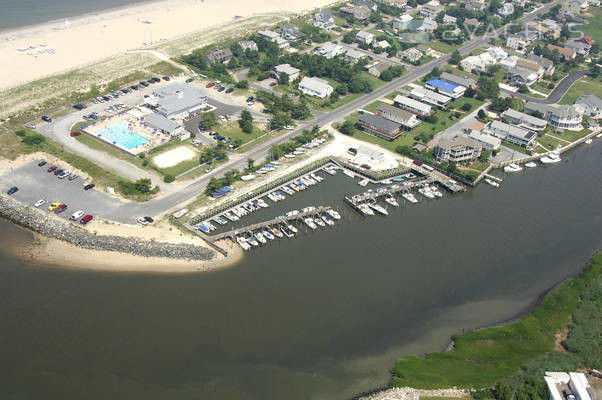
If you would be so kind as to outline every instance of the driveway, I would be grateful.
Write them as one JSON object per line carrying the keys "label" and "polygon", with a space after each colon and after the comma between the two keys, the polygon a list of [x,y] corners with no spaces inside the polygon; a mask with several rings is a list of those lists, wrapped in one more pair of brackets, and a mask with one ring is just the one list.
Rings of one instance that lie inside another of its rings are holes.
{"label": "driveway", "polygon": [[450,127],[439,133],[433,138],[433,145],[437,144],[442,138],[449,139],[453,139],[457,135],[464,132],[464,130],[477,120],[477,115],[479,110],[484,109],[489,105],[489,103],[485,103],[477,108],[458,122]]}
{"label": "driveway", "polygon": [[555,104],[559,102],[570,88],[576,81],[589,74],[590,70],[581,70],[579,71],[570,71],[568,75],[559,82],[551,93],[545,98],[534,98],[524,94],[518,93],[514,93],[504,90],[500,90],[506,97],[518,97],[526,101],[531,101],[535,103],[546,104]]}

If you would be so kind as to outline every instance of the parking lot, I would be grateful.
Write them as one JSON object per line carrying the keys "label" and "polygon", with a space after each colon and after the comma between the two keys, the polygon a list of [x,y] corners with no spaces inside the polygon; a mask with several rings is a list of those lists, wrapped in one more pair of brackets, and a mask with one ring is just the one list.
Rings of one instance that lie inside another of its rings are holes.
{"label": "parking lot", "polygon": [[[38,161],[24,165],[17,169],[5,171],[0,177],[0,188],[4,194],[13,186],[17,186],[20,190],[11,196],[24,204],[32,206],[40,199],[46,199],[46,203],[38,208],[49,213],[48,206],[54,202],[59,202],[67,204],[68,208],[57,216],[66,220],[76,211],[82,210],[87,214],[92,214],[95,218],[104,216],[111,217],[120,214],[122,202],[94,189],[85,191],[83,187],[87,183],[80,177],[74,180],[60,179],[52,173],[46,172],[51,165],[50,163],[38,168]],[[90,224],[94,225],[94,219]]]}

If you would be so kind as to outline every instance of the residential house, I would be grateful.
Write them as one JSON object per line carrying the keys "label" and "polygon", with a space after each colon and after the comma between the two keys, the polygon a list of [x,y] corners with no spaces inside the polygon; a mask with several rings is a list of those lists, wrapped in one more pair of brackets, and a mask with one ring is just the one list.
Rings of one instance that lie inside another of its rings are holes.
{"label": "residential house", "polygon": [[524,147],[531,145],[535,140],[537,136],[535,132],[520,128],[500,121],[494,120],[487,125],[484,130],[485,131],[499,138]]}
{"label": "residential house", "polygon": [[574,59],[576,56],[576,51],[572,49],[566,47],[562,47],[551,44],[547,44],[547,48],[553,52],[556,51],[562,56],[567,59]]}
{"label": "residential house", "polygon": [[541,21],[540,20],[540,24],[548,28],[552,34],[553,35],[557,37],[560,35],[561,31],[561,26],[557,21],[550,19],[545,19]]}
{"label": "residential house", "polygon": [[471,130],[468,134],[469,137],[479,143],[483,148],[491,151],[499,149],[502,140],[499,138],[477,130]]}
{"label": "residential house", "polygon": [[204,56],[204,58],[208,65],[212,65],[218,63],[225,63],[231,59],[233,55],[229,48],[225,48],[221,49],[217,48],[208,51]]}
{"label": "residential house", "polygon": [[370,45],[374,40],[374,34],[371,33],[366,31],[359,31],[356,35],[356,41],[359,43],[363,43],[367,45]]}
{"label": "residential house", "polygon": [[496,61],[499,61],[507,57],[509,55],[500,47],[490,47],[487,49],[487,53],[489,53],[492,57],[496,59]]}
{"label": "residential house", "polygon": [[366,6],[362,5],[358,6],[348,6],[342,7],[338,10],[345,14],[353,16],[356,19],[360,21],[364,21],[368,20],[371,14],[371,9]]}
{"label": "residential house", "polygon": [[442,21],[443,21],[444,24],[456,24],[457,20],[457,18],[449,15],[447,14],[445,14]]}
{"label": "residential house", "polygon": [[281,37],[279,33],[269,30],[260,30],[259,32],[258,30],[258,35],[263,37],[271,41],[275,41],[277,37],[278,38]]}
{"label": "residential house", "polygon": [[290,43],[285,39],[281,37],[277,37],[274,41],[274,43],[276,43],[278,45],[279,49],[287,49],[290,47]]}
{"label": "residential house", "polygon": [[315,77],[304,77],[300,82],[298,86],[299,90],[308,95],[315,96],[322,98],[329,96],[333,91],[333,87],[326,81],[322,79]]}
{"label": "residential house", "polygon": [[403,14],[398,17],[393,18],[392,26],[393,28],[401,31],[402,30],[406,30],[410,29],[411,24],[410,23],[413,19],[412,15],[407,14]]}
{"label": "residential house", "polygon": [[454,139],[443,138],[439,141],[435,149],[434,155],[436,162],[470,162],[476,160],[481,154],[482,150],[482,146],[476,141],[464,134],[460,133],[453,138]]}
{"label": "residential house", "polygon": [[504,18],[509,16],[513,14],[514,12],[514,5],[511,3],[504,3],[497,12],[497,13],[500,17]]}
{"label": "residential house", "polygon": [[439,78],[445,81],[468,88],[470,87],[474,88],[477,84],[477,80],[472,78],[463,76],[456,74],[445,72],[443,72]]}
{"label": "residential house", "polygon": [[500,116],[504,121],[517,126],[523,128],[534,131],[541,131],[545,129],[547,125],[547,121],[522,112],[510,108],[504,112]]}
{"label": "residential house", "polygon": [[365,66],[366,69],[368,73],[374,76],[379,77],[380,77],[381,73],[389,69],[391,66],[390,64],[381,62],[380,61],[376,61],[374,62],[369,64]]}
{"label": "residential house", "polygon": [[524,7],[527,2],[527,0],[512,0],[512,4],[516,7]]}
{"label": "residential house", "polygon": [[433,19],[427,17],[423,20],[422,20],[420,25],[415,28],[416,31],[421,32],[432,32],[436,30],[438,26],[437,22]]}
{"label": "residential house", "polygon": [[413,88],[410,92],[409,96],[424,103],[427,103],[440,108],[444,107],[451,101],[450,97],[444,95],[431,90],[419,86]]}
{"label": "residential house", "polygon": [[572,130],[578,130],[582,129],[581,123],[584,112],[585,111],[583,107],[579,105],[562,105],[558,106],[535,103],[531,101],[527,101],[525,108],[525,112],[532,113],[536,111],[541,113],[550,124],[558,128]]}
{"label": "residential house", "polygon": [[463,95],[466,90],[466,87],[462,86],[439,79],[431,79],[425,82],[425,86],[426,88],[437,92],[450,97],[454,99],[458,99]]}
{"label": "residential house", "polygon": [[577,54],[584,55],[584,56],[588,54],[594,42],[589,36],[582,36],[584,37],[573,39],[567,40],[564,47],[574,50]]}
{"label": "residential house", "polygon": [[480,11],[486,8],[486,6],[487,6],[485,2],[481,0],[466,0],[465,4],[465,8],[470,11]]}
{"label": "residential house", "polygon": [[413,151],[418,154],[426,150],[428,150],[428,147],[425,145],[420,143],[416,143],[412,148]]}
{"label": "residential house", "polygon": [[258,47],[256,43],[252,40],[244,40],[240,42],[239,43],[239,44],[243,50],[244,51],[249,50],[254,51],[258,51]]}
{"label": "residential house", "polygon": [[375,43],[374,47],[376,48],[380,48],[385,49],[391,46],[387,40],[382,40],[380,41]]}
{"label": "residential house", "polygon": [[523,35],[511,34],[507,37],[506,41],[506,45],[507,47],[517,51],[524,51],[530,43],[529,41],[525,40]]}
{"label": "residential house", "polygon": [[517,63],[519,58],[517,56],[511,55],[513,56],[509,56],[504,59],[500,61],[499,65],[503,68],[509,70],[517,66]]}
{"label": "residential house", "polygon": [[298,78],[300,71],[299,69],[293,67],[288,64],[280,64],[274,68],[274,71],[277,78],[279,78],[282,73],[286,73],[288,76],[288,82],[294,81],[294,80]]}
{"label": "residential house", "polygon": [[421,120],[417,119],[416,115],[408,111],[386,104],[382,104],[378,109],[375,115],[377,115],[395,122],[409,129],[413,128],[420,124]]}
{"label": "residential house", "polygon": [[406,60],[412,63],[416,63],[417,62],[422,58],[423,54],[421,51],[414,47],[401,51],[397,51],[397,57],[403,60]]}
{"label": "residential house", "polygon": [[496,64],[497,59],[490,54],[491,53],[486,52],[476,56],[469,56],[461,60],[460,64],[465,71],[470,72],[477,71],[482,72],[486,72],[488,66]]}
{"label": "residential house", "polygon": [[401,128],[399,123],[390,120],[374,114],[365,113],[360,115],[357,125],[366,132],[387,140],[395,140],[402,132]]}
{"label": "residential house", "polygon": [[589,6],[589,4],[587,0],[569,0],[569,6],[572,12],[577,13],[587,10]]}
{"label": "residential house", "polygon": [[581,106],[584,110],[584,114],[596,118],[602,117],[602,101],[596,95],[584,93],[576,100],[574,104]]}
{"label": "residential house", "polygon": [[427,116],[432,114],[432,106],[402,95],[397,95],[394,99],[394,106],[407,110],[420,116]]}
{"label": "residential house", "polygon": [[342,52],[342,47],[339,45],[335,43],[330,42],[325,42],[321,47],[320,46],[316,52],[317,54],[322,56],[328,58],[328,59],[333,58],[338,55]]}
{"label": "residential house", "polygon": [[370,1],[363,0],[359,0],[354,3],[355,8],[356,7],[365,7],[369,9],[371,11],[377,11],[377,6],[374,2]]}
{"label": "residential house", "polygon": [[541,78],[544,74],[545,70],[541,65],[536,62],[530,60],[519,58],[517,61],[517,67],[523,68],[532,71],[537,74],[537,79]]}
{"label": "residential house", "polygon": [[355,64],[356,63],[362,58],[366,57],[368,56],[364,53],[357,50],[351,49],[350,49],[345,52],[344,59],[348,62]]}
{"label": "residential house", "polygon": [[334,18],[330,10],[324,10],[316,13],[311,21],[313,25],[321,29],[330,30],[335,27],[335,23]]}
{"label": "residential house", "polygon": [[417,49],[427,56],[431,56],[433,57],[437,56],[437,52],[432,49],[429,47],[422,44],[420,44],[416,46]]}
{"label": "residential house", "polygon": [[306,36],[297,26],[291,25],[283,25],[280,29],[280,33],[283,38],[292,42],[296,42],[303,41]]}
{"label": "residential house", "polygon": [[419,14],[421,17],[435,19],[440,12],[444,10],[445,9],[441,6],[437,5],[426,4],[421,7],[420,14]]}
{"label": "residential house", "polygon": [[481,23],[478,19],[474,18],[468,18],[464,20],[464,24],[466,27],[470,27],[471,26],[477,28],[481,25]]}
{"label": "residential house", "polygon": [[534,54],[530,54],[527,56],[527,60],[536,63],[543,68],[543,75],[546,76],[550,76],[554,74],[555,68],[553,61],[546,58],[542,56],[538,56]]}
{"label": "residential house", "polygon": [[525,68],[517,65],[516,67],[510,68],[507,74],[507,78],[511,85],[519,86],[523,84],[529,86],[536,82],[538,79],[537,73],[530,69]]}
{"label": "residential house", "polygon": [[392,6],[400,8],[405,8],[407,5],[407,0],[376,0],[376,2],[380,4]]}

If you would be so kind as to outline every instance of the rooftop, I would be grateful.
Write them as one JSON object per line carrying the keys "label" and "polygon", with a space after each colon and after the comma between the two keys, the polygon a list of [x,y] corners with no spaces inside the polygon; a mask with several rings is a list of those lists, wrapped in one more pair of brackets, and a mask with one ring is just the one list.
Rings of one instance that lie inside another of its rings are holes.
{"label": "rooftop", "polygon": [[391,134],[399,130],[400,124],[389,120],[385,118],[372,114],[365,113],[359,116],[358,122],[363,123],[372,127],[380,131]]}
{"label": "rooftop", "polygon": [[452,92],[459,87],[459,85],[439,79],[431,79],[426,82],[428,84],[447,91]]}

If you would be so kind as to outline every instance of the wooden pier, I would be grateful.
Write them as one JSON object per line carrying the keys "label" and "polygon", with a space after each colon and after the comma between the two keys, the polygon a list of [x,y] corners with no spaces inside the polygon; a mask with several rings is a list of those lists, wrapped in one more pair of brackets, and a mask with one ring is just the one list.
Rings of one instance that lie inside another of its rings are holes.
{"label": "wooden pier", "polygon": [[348,203],[355,207],[358,204],[370,200],[374,200],[380,197],[401,192],[406,192],[414,188],[419,187],[435,182],[434,178],[424,178],[416,181],[396,184],[382,189],[378,191],[373,191],[351,196],[352,197],[346,196],[345,198]]}

